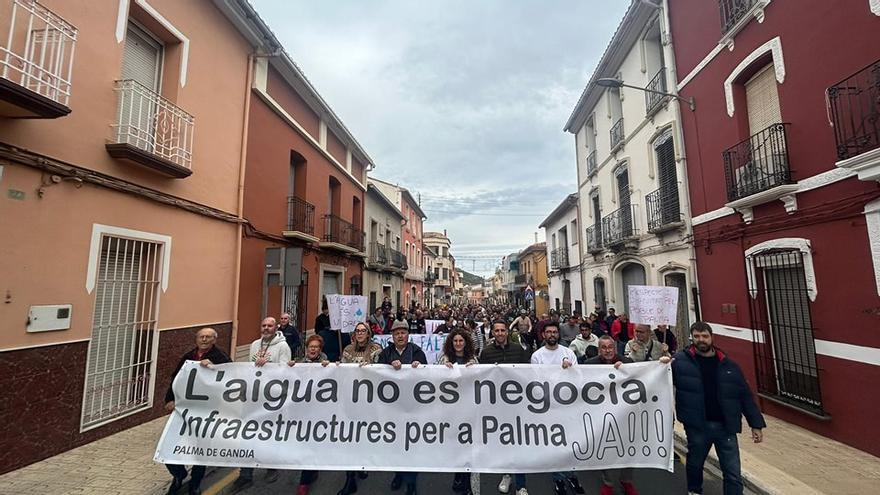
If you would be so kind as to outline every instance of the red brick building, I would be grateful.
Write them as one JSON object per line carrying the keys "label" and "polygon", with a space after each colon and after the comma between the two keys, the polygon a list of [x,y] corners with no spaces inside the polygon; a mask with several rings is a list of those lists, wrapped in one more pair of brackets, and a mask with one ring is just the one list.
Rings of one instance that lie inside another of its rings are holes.
{"label": "red brick building", "polygon": [[833,2],[803,2],[796,0],[667,0],[670,26],[675,42],[675,79],[681,96],[695,99],[696,111],[682,111],[691,199],[702,319],[712,324],[718,344],[743,366],[767,413],[880,456],[880,432],[871,413],[880,403],[873,392],[880,378],[880,304],[880,124],[880,42],[880,4],[871,0],[841,0]]}

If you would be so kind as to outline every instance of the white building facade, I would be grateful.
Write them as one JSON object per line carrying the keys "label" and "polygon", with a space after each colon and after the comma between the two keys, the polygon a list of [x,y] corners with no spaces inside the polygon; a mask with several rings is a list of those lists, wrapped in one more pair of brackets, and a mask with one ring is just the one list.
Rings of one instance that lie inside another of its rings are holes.
{"label": "white building facade", "polygon": [[553,309],[564,314],[578,313],[582,315],[591,311],[593,306],[587,306],[584,302],[581,275],[581,261],[578,210],[578,194],[574,193],[567,196],[538,227],[545,230],[547,249],[549,288],[549,306]]}
{"label": "white building facade", "polygon": [[575,135],[580,222],[583,294],[591,306],[613,307],[620,313],[628,311],[628,286],[633,285],[663,285],[679,287],[679,318],[675,330],[682,334],[696,316],[692,288],[697,285],[691,246],[688,242],[691,229],[680,114],[691,110],[674,99],[632,88],[599,86],[596,82],[607,77],[630,85],[662,92],[675,92],[674,58],[666,13],[663,8],[633,1],[566,124],[565,130]]}
{"label": "white building facade", "polygon": [[433,264],[427,268],[432,271],[435,277],[433,289],[433,305],[448,304],[452,302],[452,298],[455,288],[455,270],[454,259],[450,253],[451,243],[445,232],[424,232],[423,237],[423,244],[437,254]]}
{"label": "white building facade", "polygon": [[394,306],[395,312],[403,303],[402,294],[403,276],[408,267],[405,254],[401,250],[401,224],[404,216],[391,200],[380,191],[374,184],[370,183],[365,198],[366,253],[367,257],[363,273],[363,295],[368,297],[369,311],[373,312],[387,296]]}

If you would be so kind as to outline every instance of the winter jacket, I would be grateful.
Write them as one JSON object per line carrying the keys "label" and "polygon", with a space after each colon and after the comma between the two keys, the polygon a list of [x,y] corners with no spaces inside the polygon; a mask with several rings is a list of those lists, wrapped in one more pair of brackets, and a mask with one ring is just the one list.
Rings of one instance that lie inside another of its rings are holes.
{"label": "winter jacket", "polygon": [[170,402],[175,400],[175,398],[172,387],[174,379],[187,360],[199,360],[208,359],[214,364],[220,364],[232,362],[229,356],[215,345],[210,350],[200,357],[198,355],[198,347],[185,354],[180,360],[172,375],[172,382],[167,389],[165,397],[165,403]]}
{"label": "winter jacket", "polygon": [[250,361],[255,362],[260,357],[266,357],[269,363],[287,363],[291,358],[291,351],[283,334],[278,330],[267,346],[264,345],[262,339],[258,339],[253,342],[250,347]]}
{"label": "winter jacket", "polygon": [[[739,366],[731,360],[720,350],[716,349],[716,356],[719,361],[717,376],[718,397],[726,431],[732,434],[741,432],[741,418],[743,414],[751,428],[765,428],[766,424],[762,415],[754,400],[753,395]],[[687,428],[704,429],[706,423],[704,393],[701,370],[696,359],[696,348],[692,345],[686,349],[677,353],[672,363],[673,379],[675,390],[676,416]]]}
{"label": "winter jacket", "polygon": [[580,333],[572,342],[569,347],[575,354],[579,360],[589,358],[598,355],[598,337],[592,334],[590,335],[589,339],[585,339]]}
{"label": "winter jacket", "polygon": [[632,359],[628,358],[628,357],[616,355],[610,362],[606,362],[602,360],[601,356],[598,355],[588,359],[583,363],[587,365],[592,365],[613,364],[617,362],[620,362],[624,364],[633,363]]}
{"label": "winter jacket", "polygon": [[625,342],[634,338],[634,331],[635,325],[631,322],[626,322],[626,333],[622,333],[622,328],[624,324],[620,319],[615,319],[611,326],[611,336],[616,340],[621,342]]}
{"label": "winter jacket", "polygon": [[417,345],[409,341],[402,352],[398,352],[392,340],[380,353],[377,360],[379,364],[390,364],[398,359],[403,364],[412,364],[415,360],[422,364],[427,364],[427,358],[423,350]]}
{"label": "winter jacket", "polygon": [[279,325],[278,330],[284,335],[289,348],[291,349],[291,353],[295,354],[297,349],[302,345],[301,339],[298,329],[293,325]]}
{"label": "winter jacket", "polygon": [[479,357],[479,362],[483,364],[525,363],[530,363],[531,353],[520,345],[512,342],[509,338],[504,346],[498,345],[493,338],[486,344]]}
{"label": "winter jacket", "polygon": [[652,337],[646,345],[634,339],[627,342],[625,348],[624,354],[635,362],[652,361],[657,361],[663,355],[662,346],[658,341],[653,338]]}

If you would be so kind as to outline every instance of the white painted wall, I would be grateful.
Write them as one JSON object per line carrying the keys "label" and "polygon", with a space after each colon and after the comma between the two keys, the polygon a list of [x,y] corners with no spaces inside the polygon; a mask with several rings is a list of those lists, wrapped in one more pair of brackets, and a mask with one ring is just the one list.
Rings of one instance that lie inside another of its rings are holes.
{"label": "white painted wall", "polygon": [[[566,247],[568,248],[569,264],[568,270],[549,270],[549,307],[555,310],[557,297],[560,300],[560,309],[564,303],[563,292],[564,280],[570,281],[570,299],[572,311],[576,308],[575,301],[581,301],[582,312],[589,314],[593,307],[591,303],[583,299],[580,262],[581,262],[579,240],[577,231],[572,231],[571,222],[577,223],[577,207],[573,205],[552,222],[548,223],[544,228],[547,246],[547,255],[548,271],[551,266],[551,254],[556,248],[563,247],[560,232],[564,227],[567,235]],[[557,243],[554,247],[552,239],[556,233]]]}
{"label": "white painted wall", "polygon": [[[603,92],[597,103],[587,114],[592,113],[595,126],[598,171],[592,178],[586,175],[587,147],[586,127],[581,127],[575,134],[581,220],[581,257],[584,261],[581,275],[583,279],[585,306],[591,310],[594,304],[593,278],[602,277],[605,281],[607,304],[621,311],[623,306],[623,290],[619,272],[626,263],[636,262],[645,268],[647,284],[663,285],[665,273],[684,272],[689,287],[696,284],[696,273],[693,268],[691,250],[685,239],[690,232],[690,217],[682,133],[680,127],[680,112],[690,111],[685,104],[680,108],[677,100],[671,100],[652,116],[646,116],[645,93],[637,89],[621,88],[620,95],[626,140],[623,147],[611,154],[609,131],[614,124],[609,111],[612,92],[600,87],[595,87],[591,90]],[[629,173],[631,203],[637,206],[633,222],[640,234],[636,250],[625,255],[606,249],[595,256],[588,252],[583,230],[594,224],[596,212],[592,211],[591,192],[598,190],[601,210],[600,218],[620,208],[614,171],[625,163]],[[666,129],[671,129],[675,147],[679,202],[684,221],[684,228],[657,235],[648,233],[646,195],[659,188],[657,166],[653,143]],[[643,42],[641,36],[630,48],[617,70],[624,83],[645,88],[655,74],[645,62]],[[662,47],[668,91],[674,91],[676,78],[672,45],[666,42]],[[662,40],[671,40],[665,22],[665,12],[658,10]],[[693,322],[693,301],[688,299]]]}

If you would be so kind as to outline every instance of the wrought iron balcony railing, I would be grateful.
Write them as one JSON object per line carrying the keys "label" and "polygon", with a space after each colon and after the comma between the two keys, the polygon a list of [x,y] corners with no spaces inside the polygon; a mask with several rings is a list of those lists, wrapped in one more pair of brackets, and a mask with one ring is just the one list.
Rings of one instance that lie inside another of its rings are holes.
{"label": "wrought iron balcony railing", "polygon": [[77,29],[55,13],[34,0],[6,0],[0,9],[10,17],[0,16],[0,26],[8,28],[8,35],[0,43],[0,77],[61,105],[68,106],[71,89],[71,78],[75,47],[77,39]]}
{"label": "wrought iron balcony railing", "polygon": [[[663,66],[647,85],[645,89],[658,92],[667,92],[666,75],[666,70]],[[646,113],[650,115],[664,103],[668,97],[657,93],[645,92],[646,104]]]}
{"label": "wrought iron balcony railing", "polygon": [[721,17],[722,34],[726,33],[732,29],[749,11],[755,4],[757,0],[719,0],[719,5]]}
{"label": "wrought iron balcony railing", "polygon": [[347,246],[355,249],[358,251],[364,251],[364,233],[352,224],[335,215],[324,215],[324,228],[323,242],[331,242]]}
{"label": "wrought iron balcony railing", "polygon": [[587,173],[588,177],[595,175],[597,171],[597,151],[594,149],[587,157]]}
{"label": "wrought iron balcony railing", "polygon": [[880,59],[872,64],[829,88],[828,93],[836,141],[838,159],[844,160],[880,147]]}
{"label": "wrought iron balcony railing", "polygon": [[787,143],[787,123],[774,124],[723,152],[728,201],[733,201],[783,185],[793,183],[789,162]]}
{"label": "wrought iron balcony railing", "polygon": [[387,250],[386,246],[380,243],[376,242],[371,242],[370,245],[369,256],[368,260],[369,264],[376,266],[384,266],[388,264],[388,259]]}
{"label": "wrought iron balcony railing", "polygon": [[313,236],[315,223],[314,219],[315,207],[308,202],[295,196],[288,196],[288,219],[287,230],[291,231],[304,233]]}
{"label": "wrought iron balcony railing", "polygon": [[586,231],[587,251],[591,253],[595,253],[603,250],[604,248],[602,236],[602,228],[600,223],[587,228]]}
{"label": "wrought iron balcony railing", "polygon": [[116,123],[111,126],[114,130],[113,144],[127,144],[149,154],[154,155],[186,169],[191,169],[192,155],[192,144],[194,128],[194,117],[147,87],[133,80],[121,80],[116,82],[115,89],[118,95],[118,113]]}
{"label": "wrought iron balcony railing", "polygon": [[559,247],[551,252],[551,269],[556,270],[570,267],[569,266],[569,260],[568,251],[567,247]]}
{"label": "wrought iron balcony railing", "polygon": [[400,269],[405,271],[408,267],[406,256],[401,252],[392,248],[388,248],[389,258],[390,264],[392,267]]}
{"label": "wrought iron balcony railing", "polygon": [[610,128],[610,145],[612,149],[614,149],[621,144],[622,144],[625,138],[624,131],[624,121],[622,117]]}
{"label": "wrought iron balcony railing", "polygon": [[425,275],[424,280],[427,283],[433,283],[437,280],[437,276],[433,272],[429,270],[430,271],[426,271]]}
{"label": "wrought iron balcony railing", "polygon": [[635,204],[625,204],[625,205],[602,218],[602,235],[604,244],[609,247],[615,246],[635,237],[639,234],[636,225],[637,216]]}
{"label": "wrought iron balcony railing", "polygon": [[682,222],[682,216],[680,208],[677,185],[662,187],[646,195],[646,205],[647,211],[648,231],[653,233],[660,231],[669,226]]}

